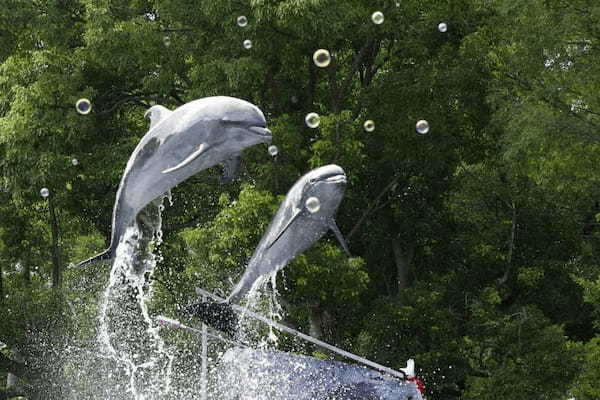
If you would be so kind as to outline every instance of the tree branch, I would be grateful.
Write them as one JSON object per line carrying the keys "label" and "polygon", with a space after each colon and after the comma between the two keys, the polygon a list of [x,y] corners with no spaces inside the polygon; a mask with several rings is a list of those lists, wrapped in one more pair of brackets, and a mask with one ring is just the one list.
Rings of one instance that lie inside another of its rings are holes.
{"label": "tree branch", "polygon": [[396,176],[391,182],[386,185],[384,189],[377,195],[374,201],[361,216],[355,225],[347,236],[348,241],[356,233],[369,215],[376,210],[379,203],[385,194],[396,186],[400,176]]}

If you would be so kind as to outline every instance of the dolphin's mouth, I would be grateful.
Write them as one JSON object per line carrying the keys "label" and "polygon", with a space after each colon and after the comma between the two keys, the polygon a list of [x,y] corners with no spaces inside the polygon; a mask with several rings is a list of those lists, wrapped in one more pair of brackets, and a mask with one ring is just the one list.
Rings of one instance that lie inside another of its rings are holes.
{"label": "dolphin's mouth", "polygon": [[256,126],[252,126],[248,128],[248,129],[254,133],[258,134],[258,135],[267,137],[271,138],[272,136],[272,132],[268,129],[266,127]]}
{"label": "dolphin's mouth", "polygon": [[328,183],[330,183],[341,184],[341,183],[345,184],[347,181],[346,175],[341,174],[337,174],[337,175],[330,176],[325,178],[324,181]]}

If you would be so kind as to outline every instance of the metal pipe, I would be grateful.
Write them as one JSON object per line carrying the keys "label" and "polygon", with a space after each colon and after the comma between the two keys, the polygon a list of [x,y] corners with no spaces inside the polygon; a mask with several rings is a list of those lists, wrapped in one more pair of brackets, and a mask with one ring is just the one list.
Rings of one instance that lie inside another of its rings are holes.
{"label": "metal pipe", "polygon": [[[208,344],[207,329],[207,325],[204,323],[202,323],[201,338],[201,379],[202,383],[201,390],[201,400],[207,400],[207,389],[208,385],[207,372],[208,365],[207,356],[208,358],[207,351]],[[202,299],[206,302],[206,296]]]}
{"label": "metal pipe", "polygon": [[[233,309],[246,315],[252,318],[260,321],[281,331],[286,332],[318,346],[329,350],[342,356],[360,363],[390,375],[405,380],[406,376],[404,372],[394,370],[390,368],[371,361],[362,357],[349,352],[317,339],[269,319],[244,307],[234,304],[230,304]],[[201,288],[196,288],[196,292],[201,295],[208,297],[216,301],[225,302],[226,300]]]}

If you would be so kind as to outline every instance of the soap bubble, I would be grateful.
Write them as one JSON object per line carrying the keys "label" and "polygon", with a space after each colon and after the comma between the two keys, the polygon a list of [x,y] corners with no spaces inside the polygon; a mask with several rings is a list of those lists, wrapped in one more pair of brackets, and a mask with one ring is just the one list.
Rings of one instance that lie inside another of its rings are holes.
{"label": "soap bubble", "polygon": [[237,19],[237,25],[241,27],[246,27],[248,24],[248,20],[246,16],[239,16]]}
{"label": "soap bubble", "polygon": [[384,15],[382,12],[378,11],[377,11],[372,14],[371,18],[373,22],[373,23],[378,25],[383,23],[384,21]]}
{"label": "soap bubble", "polygon": [[244,40],[243,45],[244,48],[247,49],[251,49],[252,47],[252,41],[248,39],[246,40]]}
{"label": "soap bubble", "polygon": [[312,113],[307,114],[305,118],[306,125],[310,128],[317,128],[320,124],[320,116],[316,113],[312,112]]}
{"label": "soap bubble", "polygon": [[331,62],[331,56],[329,51],[325,49],[319,49],[313,53],[313,60],[316,66],[323,68],[329,66]]}
{"label": "soap bubble", "polygon": [[438,29],[440,32],[444,33],[446,32],[448,28],[446,23],[443,22],[438,25]]}
{"label": "soap bubble", "polygon": [[50,193],[49,189],[44,187],[44,188],[41,189],[40,192],[41,197],[45,199],[49,197]]}
{"label": "soap bubble", "polygon": [[268,147],[268,153],[272,156],[274,157],[275,156],[278,154],[278,150],[277,146],[273,145],[272,145]]}
{"label": "soap bubble", "polygon": [[425,134],[429,132],[430,126],[429,128],[429,123],[425,120],[421,120],[416,123],[416,131],[421,134]]}
{"label": "soap bubble", "polygon": [[163,38],[163,42],[165,46],[169,47],[171,43],[171,40],[169,36],[166,36]]}
{"label": "soap bubble", "polygon": [[76,109],[80,114],[85,115],[90,113],[92,107],[90,101],[85,98],[81,98],[83,99],[79,99],[76,103]]}
{"label": "soap bubble", "polygon": [[370,120],[366,120],[368,121],[365,121],[364,126],[365,131],[369,132],[373,132],[375,129],[375,125],[374,121]]}
{"label": "soap bubble", "polygon": [[74,158],[71,161],[71,162],[73,166],[77,166],[79,163],[78,159]]}
{"label": "soap bubble", "polygon": [[314,197],[311,197],[307,199],[306,203],[306,207],[310,213],[315,213],[319,211],[320,209],[320,202],[318,198]]}

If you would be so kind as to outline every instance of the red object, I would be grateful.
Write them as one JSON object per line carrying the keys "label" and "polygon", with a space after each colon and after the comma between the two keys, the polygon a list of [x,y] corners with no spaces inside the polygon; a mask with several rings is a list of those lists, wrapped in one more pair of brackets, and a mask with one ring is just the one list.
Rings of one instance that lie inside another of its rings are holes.
{"label": "red object", "polygon": [[416,377],[413,377],[406,380],[410,382],[415,382],[416,385],[421,394],[425,394],[425,386],[424,382],[420,379]]}

